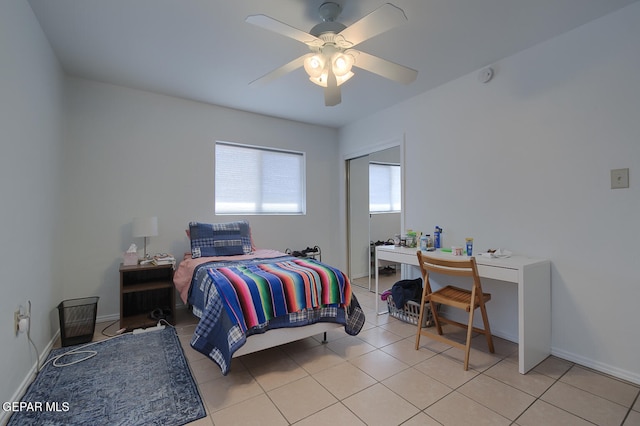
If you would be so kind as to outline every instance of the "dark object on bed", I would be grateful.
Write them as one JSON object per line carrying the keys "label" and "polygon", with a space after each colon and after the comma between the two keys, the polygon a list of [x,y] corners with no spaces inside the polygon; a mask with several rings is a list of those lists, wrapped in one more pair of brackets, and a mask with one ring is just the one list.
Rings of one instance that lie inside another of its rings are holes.
{"label": "dark object on bed", "polygon": [[308,247],[302,250],[296,250],[292,251],[291,249],[287,248],[285,251],[286,254],[289,254],[295,257],[308,258],[313,258],[321,261],[321,251],[320,246],[316,245],[313,247]]}

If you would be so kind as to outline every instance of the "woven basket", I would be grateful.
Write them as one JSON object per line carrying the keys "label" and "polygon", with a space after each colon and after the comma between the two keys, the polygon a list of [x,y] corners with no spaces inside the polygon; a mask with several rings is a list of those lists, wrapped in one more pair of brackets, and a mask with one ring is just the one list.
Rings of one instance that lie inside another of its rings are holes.
{"label": "woven basket", "polygon": [[[389,295],[386,300],[389,314],[394,317],[402,321],[416,325],[418,324],[420,312],[420,304],[411,300],[406,302],[403,309],[398,309],[395,304],[391,295]],[[426,305],[427,310],[422,322],[422,327],[429,327],[433,326],[433,318],[430,307]]]}

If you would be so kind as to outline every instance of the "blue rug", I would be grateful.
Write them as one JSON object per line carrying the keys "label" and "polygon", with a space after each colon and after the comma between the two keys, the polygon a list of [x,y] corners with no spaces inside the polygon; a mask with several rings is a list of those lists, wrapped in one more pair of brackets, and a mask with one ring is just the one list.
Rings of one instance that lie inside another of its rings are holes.
{"label": "blue rug", "polygon": [[[134,335],[128,334],[88,347],[87,350],[95,350],[98,354],[94,357],[71,366],[55,367],[50,361],[36,377],[23,398],[23,406],[11,416],[8,425],[172,425],[182,425],[206,416],[202,401],[174,329],[168,326],[163,330]],[[87,354],[73,354],[60,359],[59,363],[68,363],[81,358]],[[67,347],[50,351],[49,359],[61,354],[78,347]]]}

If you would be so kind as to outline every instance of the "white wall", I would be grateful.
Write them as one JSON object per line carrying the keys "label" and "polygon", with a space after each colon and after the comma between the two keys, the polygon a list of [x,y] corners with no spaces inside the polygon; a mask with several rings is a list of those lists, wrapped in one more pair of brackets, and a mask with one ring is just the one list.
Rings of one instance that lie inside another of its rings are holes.
{"label": "white wall", "polygon": [[[405,133],[406,227],[423,230],[443,226],[445,246],[463,243],[466,236],[474,237],[476,249],[503,248],[534,257],[549,258],[552,262],[552,353],[639,383],[637,308],[640,286],[636,266],[638,250],[640,207],[640,110],[640,4],[635,4],[494,64],[497,74],[489,84],[480,84],[475,72],[340,130],[341,156],[360,151],[367,145]],[[630,168],[630,189],[610,190],[610,169]],[[493,300],[491,310],[500,310]]]}
{"label": "white wall", "polygon": [[[15,335],[12,328],[14,311],[21,305],[27,307],[27,300],[32,302],[31,336],[41,353],[52,340],[58,325],[56,305],[61,301],[62,289],[59,249],[61,207],[60,198],[61,194],[60,179],[62,163],[63,109],[63,76],[62,71],[27,1],[1,1],[0,9],[0,201],[0,262],[2,273],[0,280],[0,360],[0,401],[11,401],[18,396],[16,392],[26,384],[25,379],[36,365],[36,356],[29,344],[25,334]],[[3,410],[0,414],[0,424],[6,414]]]}
{"label": "white wall", "polygon": [[322,250],[322,260],[335,265],[346,263],[336,255],[345,238],[334,231],[343,212],[339,210],[339,175],[337,130],[298,123],[125,88],[71,78],[68,82],[68,135],[65,148],[64,205],[64,298],[99,295],[98,316],[118,315],[119,309],[119,266],[123,253],[133,241],[141,248],[144,240],[132,238],[131,222],[135,216],[156,215],[159,222],[159,236],[149,238],[148,253],[170,252],[179,257],[190,248],[185,233],[189,221],[220,222],[237,219],[229,216],[214,216],[214,141],[219,140],[282,148],[306,152],[307,176],[307,214],[303,216],[248,216],[256,245],[263,248],[286,249],[301,249],[318,244]]}

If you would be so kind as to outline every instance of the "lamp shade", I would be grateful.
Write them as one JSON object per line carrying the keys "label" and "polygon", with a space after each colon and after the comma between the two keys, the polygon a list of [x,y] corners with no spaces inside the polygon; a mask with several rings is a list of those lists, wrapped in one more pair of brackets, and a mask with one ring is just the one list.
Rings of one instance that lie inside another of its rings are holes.
{"label": "lamp shade", "polygon": [[347,53],[335,53],[332,59],[332,62],[334,74],[338,77],[344,76],[350,73],[354,63],[354,59],[352,55]]}
{"label": "lamp shade", "polygon": [[150,237],[158,235],[158,222],[157,217],[140,217],[134,218],[133,225],[133,237]]}
{"label": "lamp shade", "polygon": [[315,54],[307,57],[304,61],[304,68],[308,75],[312,78],[317,78],[321,75],[324,70],[325,66],[325,57],[321,54]]}

